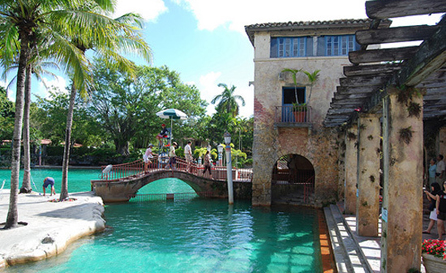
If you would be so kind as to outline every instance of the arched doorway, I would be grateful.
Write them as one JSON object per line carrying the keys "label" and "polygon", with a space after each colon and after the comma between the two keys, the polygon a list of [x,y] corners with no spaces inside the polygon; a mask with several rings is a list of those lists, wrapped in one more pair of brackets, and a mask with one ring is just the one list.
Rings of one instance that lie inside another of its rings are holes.
{"label": "arched doorway", "polygon": [[306,158],[300,155],[294,154],[289,154],[280,157],[273,166],[272,175],[272,203],[281,204],[291,204],[300,205],[312,203],[314,191],[315,173],[312,163]]}

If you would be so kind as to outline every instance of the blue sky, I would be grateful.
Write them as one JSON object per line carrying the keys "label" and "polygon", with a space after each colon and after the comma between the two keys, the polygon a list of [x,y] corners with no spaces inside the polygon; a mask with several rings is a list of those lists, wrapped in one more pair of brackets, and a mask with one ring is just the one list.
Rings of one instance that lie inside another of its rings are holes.
{"label": "blue sky", "polygon": [[[209,102],[223,90],[216,85],[223,83],[236,86],[236,94],[243,96],[246,102],[246,106],[241,108],[240,114],[245,117],[253,115],[253,86],[249,86],[249,82],[254,80],[254,65],[253,61],[254,51],[244,30],[244,26],[249,24],[273,22],[329,20],[339,19],[366,18],[365,9],[365,0],[314,0],[310,1],[288,0],[170,0],[117,0],[116,16],[129,12],[140,13],[145,20],[144,37],[152,49],[153,55],[153,66],[160,66],[165,65],[179,73],[182,81],[189,84],[195,84],[201,92],[201,97]],[[46,79],[47,85],[59,86],[63,90],[69,81],[61,73],[58,79]],[[47,93],[42,83],[33,82],[33,93],[46,97]],[[409,18],[399,21],[395,20],[393,25],[408,25],[411,21],[420,22]],[[208,114],[213,114],[215,105],[209,104],[208,109]],[[15,89],[8,91],[11,99],[15,98]],[[438,21],[439,16],[434,16],[427,21]]]}

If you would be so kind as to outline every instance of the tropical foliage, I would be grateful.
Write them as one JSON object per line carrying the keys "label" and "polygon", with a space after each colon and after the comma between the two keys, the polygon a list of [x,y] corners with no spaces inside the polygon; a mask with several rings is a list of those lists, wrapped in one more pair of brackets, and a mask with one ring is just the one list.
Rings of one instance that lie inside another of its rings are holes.
{"label": "tropical foliage", "polygon": [[180,81],[178,73],[170,71],[167,67],[158,68],[143,66],[137,66],[136,79],[111,67],[105,62],[98,60],[93,73],[96,80],[96,92],[92,93],[88,105],[87,111],[94,119],[98,121],[114,142],[117,152],[124,155],[129,154],[130,141],[137,147],[146,147],[152,141],[159,132],[162,123],[168,123],[168,120],[163,120],[156,116],[157,112],[167,108],[175,108],[180,109],[188,115],[188,121],[174,121],[174,139],[180,139],[193,136],[192,132],[197,119],[204,116],[205,112],[206,102],[201,99],[199,92],[195,86],[188,86]]}
{"label": "tropical foliage", "polygon": [[217,109],[217,112],[226,112],[226,113],[231,115],[232,118],[235,118],[239,113],[239,105],[237,101],[241,101],[243,107],[244,105],[245,107],[245,102],[243,97],[239,95],[235,95],[234,92],[236,88],[235,86],[231,86],[230,89],[225,83],[221,83],[217,85],[224,88],[223,92],[212,99],[211,103],[214,104],[218,102],[216,109]]}

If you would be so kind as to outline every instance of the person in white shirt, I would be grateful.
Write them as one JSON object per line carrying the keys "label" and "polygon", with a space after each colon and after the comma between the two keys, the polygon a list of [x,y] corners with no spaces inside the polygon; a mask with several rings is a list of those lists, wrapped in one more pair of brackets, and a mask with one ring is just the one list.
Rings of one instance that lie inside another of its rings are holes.
{"label": "person in white shirt", "polygon": [[175,150],[178,144],[175,142],[173,142],[169,150],[169,165],[171,169],[175,169],[176,161],[176,154]]}
{"label": "person in white shirt", "polygon": [[188,173],[190,171],[190,167],[193,159],[192,154],[191,145],[191,141],[188,141],[186,146],[184,148],[184,152],[187,165],[187,169]]}
{"label": "person in white shirt", "polygon": [[153,155],[152,150],[153,144],[149,144],[148,148],[143,156],[144,164],[144,171],[147,171],[148,167],[149,164],[153,162],[149,159],[153,159]]}

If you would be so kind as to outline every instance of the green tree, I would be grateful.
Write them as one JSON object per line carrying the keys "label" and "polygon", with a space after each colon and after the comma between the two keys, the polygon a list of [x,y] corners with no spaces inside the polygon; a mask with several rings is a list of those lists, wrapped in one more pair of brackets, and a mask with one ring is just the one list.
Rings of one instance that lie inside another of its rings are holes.
{"label": "green tree", "polygon": [[[45,81],[42,80],[43,74],[46,74],[56,78],[55,74],[45,69],[46,67],[57,68],[59,67],[53,62],[47,62],[43,60],[37,52],[40,51],[36,48],[38,47],[42,48],[42,45],[35,45],[32,49],[32,55],[35,58],[31,58],[26,67],[25,86],[24,102],[23,125],[23,135],[22,133],[23,141],[23,159],[24,171],[20,193],[29,193],[32,191],[30,175],[30,165],[31,161],[30,152],[30,128],[29,124],[30,120],[31,92],[31,76],[33,75],[45,85]],[[6,79],[9,71],[19,68],[17,63],[14,63],[5,68],[2,78]],[[8,85],[8,88],[14,83],[17,77],[15,75]],[[7,66],[9,62],[3,61],[4,65]]]}
{"label": "green tree", "polygon": [[[71,41],[84,57],[87,49],[95,49],[95,54],[106,59],[110,65],[113,61],[113,65],[129,73],[133,73],[134,64],[117,52],[121,51],[128,52],[132,51],[147,61],[150,61],[151,53],[149,46],[141,37],[140,31],[143,24],[142,18],[138,15],[134,14],[126,14],[114,20],[105,16],[100,16],[100,14],[113,11],[110,5],[101,5],[91,1],[85,1],[81,9],[86,12],[97,11],[99,16],[92,18],[90,22],[83,30],[78,33],[74,33],[70,36]],[[73,76],[70,97],[70,102],[68,110],[66,128],[62,173],[62,182],[60,200],[65,200],[68,196],[68,169],[73,119],[73,113],[74,103],[78,89],[82,92],[89,89],[90,85],[85,80],[81,86],[76,85],[76,77]],[[65,28],[65,25],[61,25],[61,29]]]}
{"label": "green tree", "polygon": [[[37,96],[36,104],[37,108],[33,111],[31,119],[32,125],[30,127],[34,128],[40,132],[46,132],[41,135],[45,138],[51,139],[52,143],[58,145],[64,142],[65,137],[66,121],[69,103],[69,95],[53,87],[49,92],[48,98],[44,98]],[[101,142],[107,140],[103,130],[102,131],[102,126],[89,115],[86,110],[86,106],[82,98],[76,98],[73,114],[73,130],[72,139],[73,143],[80,143],[87,146],[100,146]]]}
{"label": "green tree", "polygon": [[10,101],[7,97],[7,93],[6,89],[0,86],[0,125],[1,123],[0,130],[0,140],[7,139],[12,139],[13,132],[14,128],[14,103]]}
{"label": "green tree", "polygon": [[[79,1],[41,0],[2,0],[0,4],[0,37],[2,41],[1,54],[3,59],[10,63],[18,55],[18,64],[15,111],[15,117],[13,139],[13,147],[11,163],[11,188],[9,208],[5,229],[16,227],[18,222],[17,198],[20,164],[20,147],[22,131],[22,126],[26,68],[30,60],[32,48],[36,45],[38,39],[46,39],[50,42],[44,52],[38,53],[44,56],[48,56],[72,69],[78,84],[82,84],[87,76],[85,71],[86,62],[82,55],[67,43],[65,37],[72,33],[82,32],[87,21],[85,16],[80,16],[78,9]],[[98,4],[105,7],[112,4],[105,0],[97,0]],[[55,31],[60,24],[66,26]]]}
{"label": "green tree", "polygon": [[232,118],[235,118],[239,113],[239,105],[237,101],[241,101],[243,107],[244,105],[245,107],[245,102],[243,97],[239,95],[234,95],[234,92],[236,88],[237,87],[233,86],[232,85],[230,89],[226,84],[222,83],[221,83],[217,85],[224,88],[223,92],[212,99],[211,103],[214,104],[218,102],[216,109],[218,113],[219,112],[225,111],[226,113],[231,114]]}
{"label": "green tree", "polygon": [[182,136],[192,128],[186,125],[204,114],[206,103],[200,99],[199,92],[196,88],[182,83],[177,72],[171,71],[166,67],[159,68],[144,66],[137,66],[136,79],[110,66],[102,60],[97,60],[94,72],[94,76],[96,80],[96,91],[91,96],[88,109],[90,115],[100,122],[114,142],[117,152],[124,155],[129,154],[130,143],[133,142],[135,147],[147,147],[148,143],[153,141],[159,132],[161,123],[167,123],[169,120],[163,120],[156,116],[157,112],[167,108],[178,108],[187,114],[190,120],[186,121],[174,121],[174,137]]}

